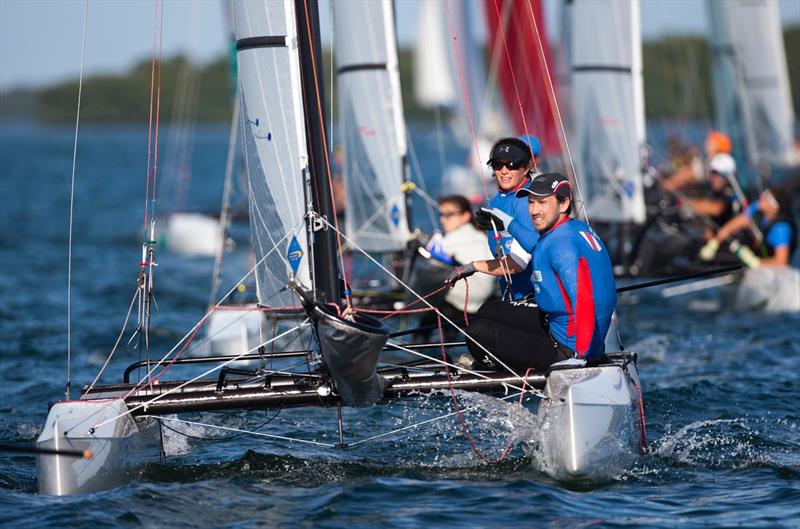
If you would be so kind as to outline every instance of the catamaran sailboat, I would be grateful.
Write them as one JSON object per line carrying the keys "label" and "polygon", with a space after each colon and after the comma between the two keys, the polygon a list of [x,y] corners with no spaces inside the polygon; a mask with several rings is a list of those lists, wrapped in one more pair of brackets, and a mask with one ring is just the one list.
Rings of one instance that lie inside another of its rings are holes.
{"label": "catamaran sailboat", "polygon": [[[162,451],[162,427],[171,415],[206,410],[291,408],[305,406],[327,407],[340,412],[342,406],[360,407],[387,404],[420,392],[474,391],[503,395],[534,395],[540,398],[541,446],[549,473],[559,479],[607,477],[621,473],[645,446],[643,404],[634,353],[619,351],[610,353],[604,364],[588,366],[578,359],[554,366],[547,372],[523,375],[509,370],[474,372],[451,363],[448,352],[461,344],[403,344],[382,322],[352,308],[340,282],[342,235],[335,226],[327,169],[317,3],[306,0],[249,0],[234,3],[245,163],[249,180],[251,227],[256,261],[256,280],[260,307],[280,314],[287,325],[252,352],[200,358],[180,356],[198,327],[193,328],[177,346],[160,360],[146,358],[127,367],[120,383],[84,386],[78,399],[54,403],[37,442],[40,493],[58,495],[77,494],[111,488],[136,477],[142,462],[157,461]],[[273,342],[300,333],[308,347],[270,351]],[[386,367],[379,365],[382,354],[400,351],[420,359]],[[165,379],[167,369],[174,378],[190,368],[207,365],[211,368],[193,377]],[[91,459],[72,458],[74,450],[91,451]],[[300,368],[276,367],[286,359],[303,364]],[[339,447],[345,449],[341,412],[339,416]]]}

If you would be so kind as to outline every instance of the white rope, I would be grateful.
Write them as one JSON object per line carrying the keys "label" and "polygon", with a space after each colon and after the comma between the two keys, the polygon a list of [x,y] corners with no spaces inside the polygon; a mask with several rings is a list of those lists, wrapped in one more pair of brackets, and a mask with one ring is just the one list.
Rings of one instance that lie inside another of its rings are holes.
{"label": "white rope", "polygon": [[125,318],[123,321],[123,326],[114,345],[105,362],[86,391],[87,392],[91,391],[108,365],[116,350],[124,334],[134,305],[139,297],[139,290],[137,287]]}
{"label": "white rope", "polygon": [[[204,316],[176,343],[174,347],[169,350],[146,374],[144,378],[149,378],[156,369],[164,363],[166,359],[200,327],[201,327],[216,309],[210,308]],[[253,273],[258,266],[267,259],[288,236],[296,230],[290,230],[281,239],[277,241],[269,251],[227,292],[217,304],[224,302],[242,282]],[[300,223],[294,227],[296,229]]]}
{"label": "white rope", "polygon": [[554,109],[555,109],[559,127],[563,140],[563,144],[566,151],[570,167],[575,183],[577,194],[581,204],[581,209],[587,225],[591,226],[586,209],[585,209],[579,182],[564,125],[562,117],[551,78],[549,69],[542,45],[542,38],[539,32],[532,6],[528,4],[532,21],[537,39],[537,45],[542,64],[544,65],[548,86],[553,102]]}
{"label": "white rope", "polygon": [[[336,448],[335,444],[321,442],[317,441],[294,438],[284,436],[234,428],[185,420],[177,418],[148,415],[143,415],[142,418],[153,418],[159,420],[179,422],[190,425],[205,427],[244,434],[288,441],[293,442],[302,443],[331,448]],[[183,432],[176,432],[182,435]]]}
{"label": "white rope", "polygon": [[[417,428],[421,426],[445,419],[454,416],[458,415],[459,411],[462,413],[469,412],[479,408],[481,406],[476,405],[458,410],[450,413],[409,425],[402,427],[351,443],[346,444],[348,448],[354,446],[385,437],[411,429]],[[500,400],[505,400],[517,397],[522,393],[515,393],[513,394],[497,398]]]}
{"label": "white rope", "polygon": [[67,294],[67,356],[66,387],[65,392],[67,401],[70,399],[71,373],[71,288],[73,233],[74,201],[75,180],[78,136],[79,130],[83,75],[85,59],[85,48],[87,29],[89,0],[86,0],[84,14],[82,37],[80,67],[78,92],[75,129],[73,149],[70,194],[69,223],[68,234],[68,261]]}
{"label": "white rope", "polygon": [[427,192],[428,187],[426,178],[420,164],[417,153],[407,126],[406,128],[406,142],[408,146],[408,152],[412,167],[417,177],[417,182],[414,191],[424,198],[430,206],[425,208],[431,222],[432,227],[436,227],[436,221],[432,207],[438,211],[439,203],[432,199],[428,200],[424,197],[430,198]]}
{"label": "white rope", "polygon": [[237,135],[239,120],[239,97],[233,97],[233,109],[229,134],[222,202],[220,212],[219,231],[220,243],[217,249],[212,274],[212,286],[209,298],[209,306],[213,303],[222,280],[221,273],[223,260],[227,242],[227,238],[230,222],[230,206],[234,168],[236,155]]}

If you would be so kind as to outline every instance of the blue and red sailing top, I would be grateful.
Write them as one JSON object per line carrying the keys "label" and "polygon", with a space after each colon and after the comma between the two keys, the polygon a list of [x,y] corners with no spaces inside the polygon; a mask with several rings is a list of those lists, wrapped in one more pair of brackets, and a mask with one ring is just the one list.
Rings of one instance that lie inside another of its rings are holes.
{"label": "blue and red sailing top", "polygon": [[[488,232],[488,240],[490,251],[497,258],[508,256],[525,269],[521,272],[511,275],[511,291],[513,299],[520,299],[533,293],[533,286],[531,282],[532,268],[531,254],[540,236],[533,224],[531,216],[528,210],[528,202],[526,197],[517,198],[516,193],[519,189],[530,186],[530,180],[526,179],[524,183],[513,190],[506,192],[499,191],[490,202],[489,207],[499,209],[513,218],[511,225],[497,234],[497,240],[493,231]],[[507,287],[505,278],[500,276],[500,284],[501,294],[505,292]]]}
{"label": "blue and red sailing top", "polygon": [[609,255],[603,243],[584,222],[569,218],[564,218],[548,231],[541,235],[533,256],[534,269],[532,277],[538,306],[547,316],[552,337],[561,344],[574,350],[582,357],[598,357],[604,353],[604,342],[616,303],[616,288]]}

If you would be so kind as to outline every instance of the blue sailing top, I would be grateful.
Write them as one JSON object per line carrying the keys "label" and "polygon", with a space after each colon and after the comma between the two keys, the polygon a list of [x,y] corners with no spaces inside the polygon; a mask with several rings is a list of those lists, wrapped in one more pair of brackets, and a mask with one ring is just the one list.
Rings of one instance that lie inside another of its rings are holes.
{"label": "blue sailing top", "polygon": [[574,350],[582,357],[598,357],[604,353],[604,342],[616,303],[616,288],[610,257],[603,243],[584,222],[574,219],[564,218],[548,231],[541,235],[533,256],[534,269],[533,278],[536,300],[539,307],[547,316],[551,334],[556,341]]}
{"label": "blue sailing top", "polygon": [[795,234],[793,233],[794,229],[791,223],[787,219],[779,218],[771,222],[766,220],[763,216],[755,214],[758,212],[758,203],[754,202],[747,207],[744,214],[753,222],[757,224],[760,229],[765,232],[764,237],[770,256],[774,255],[775,251],[778,247],[785,246],[789,247],[790,254],[794,249],[793,238]]}
{"label": "blue sailing top", "polygon": [[[513,299],[520,299],[533,292],[533,286],[531,282],[532,264],[530,256],[540,236],[534,226],[528,208],[528,202],[526,197],[516,198],[516,192],[520,189],[529,187],[531,181],[527,179],[523,184],[511,191],[507,192],[500,191],[490,200],[489,208],[496,208],[513,217],[512,224],[498,234],[499,239],[495,241],[495,235],[491,230],[488,235],[489,250],[498,258],[507,255],[526,268],[522,272],[511,275],[512,284],[511,288]],[[503,294],[506,289],[506,281],[504,277],[500,277],[500,289]],[[499,247],[502,246],[502,252]]]}

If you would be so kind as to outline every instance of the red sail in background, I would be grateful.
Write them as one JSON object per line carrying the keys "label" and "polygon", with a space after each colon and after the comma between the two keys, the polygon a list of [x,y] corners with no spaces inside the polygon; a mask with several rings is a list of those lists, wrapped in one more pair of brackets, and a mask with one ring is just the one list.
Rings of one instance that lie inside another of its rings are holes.
{"label": "red sail in background", "polygon": [[[489,50],[499,49],[497,77],[505,106],[518,134],[533,134],[541,141],[544,156],[561,153],[561,144],[555,118],[556,112],[555,107],[556,93],[550,94],[550,84],[547,79],[548,71],[552,73],[550,50],[544,29],[543,13],[541,0],[485,0],[485,10],[489,33]],[[537,37],[537,27],[542,49]]]}

